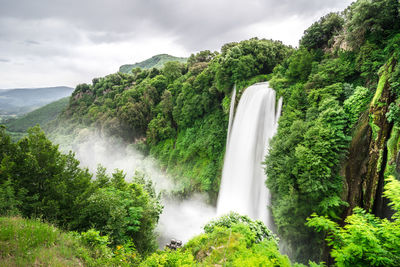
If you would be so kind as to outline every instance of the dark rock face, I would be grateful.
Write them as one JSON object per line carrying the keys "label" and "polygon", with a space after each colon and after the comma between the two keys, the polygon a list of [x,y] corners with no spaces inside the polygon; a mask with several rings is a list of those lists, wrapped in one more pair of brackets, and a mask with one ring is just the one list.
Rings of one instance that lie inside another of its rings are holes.
{"label": "dark rock face", "polygon": [[[388,122],[386,116],[390,104],[395,100],[390,88],[389,78],[395,64],[395,60],[390,60],[384,67],[384,69],[380,76],[380,80],[376,94],[370,106],[368,113],[363,114],[356,129],[350,146],[348,159],[342,169],[342,174],[345,178],[343,198],[349,203],[343,214],[343,219],[347,216],[351,214],[354,207],[359,206],[368,211],[372,211],[376,215],[382,217],[390,216],[387,200],[383,196],[384,178],[385,170],[388,160],[388,152],[387,143],[392,132],[393,124]],[[400,160],[397,156],[396,164],[396,168],[400,170]]]}
{"label": "dark rock face", "polygon": [[368,112],[365,112],[360,119],[354,134],[352,141],[350,145],[348,159],[342,169],[342,175],[346,178],[344,182],[344,188],[343,197],[350,205],[344,210],[343,218],[349,216],[354,208],[362,203],[363,195],[363,182],[366,178],[369,156],[369,145],[371,137],[371,130],[368,123]]}

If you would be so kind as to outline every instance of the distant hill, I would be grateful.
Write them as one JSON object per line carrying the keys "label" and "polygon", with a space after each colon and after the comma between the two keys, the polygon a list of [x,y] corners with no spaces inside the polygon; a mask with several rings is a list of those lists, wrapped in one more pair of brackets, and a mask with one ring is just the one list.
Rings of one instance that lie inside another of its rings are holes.
{"label": "distant hill", "polygon": [[71,95],[74,89],[70,87],[61,86],[59,87],[35,88],[26,88],[16,89],[0,90],[0,115],[21,115],[31,111],[52,102]]}
{"label": "distant hill", "polygon": [[160,54],[152,57],[144,61],[133,64],[129,64],[123,65],[119,68],[119,72],[128,73],[130,73],[133,68],[140,68],[144,69],[157,68],[162,68],[165,63],[168,62],[173,61],[177,61],[182,63],[186,63],[187,62],[187,58],[181,57],[176,57],[166,54]]}
{"label": "distant hill", "polygon": [[42,126],[55,119],[67,106],[69,102],[69,97],[66,97],[46,105],[35,110],[23,116],[16,119],[11,119],[5,123],[8,131],[13,132],[26,132],[27,129],[34,126],[38,124]]}

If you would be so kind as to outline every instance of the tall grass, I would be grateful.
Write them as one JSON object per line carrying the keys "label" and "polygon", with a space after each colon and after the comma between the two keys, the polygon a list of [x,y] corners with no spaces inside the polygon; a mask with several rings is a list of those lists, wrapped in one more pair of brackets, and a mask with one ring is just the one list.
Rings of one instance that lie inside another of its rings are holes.
{"label": "tall grass", "polygon": [[94,258],[91,249],[82,244],[78,234],[63,232],[51,225],[43,223],[38,220],[24,219],[16,217],[0,217],[0,266],[4,267],[13,266],[114,266],[121,265],[108,257],[103,255]]}

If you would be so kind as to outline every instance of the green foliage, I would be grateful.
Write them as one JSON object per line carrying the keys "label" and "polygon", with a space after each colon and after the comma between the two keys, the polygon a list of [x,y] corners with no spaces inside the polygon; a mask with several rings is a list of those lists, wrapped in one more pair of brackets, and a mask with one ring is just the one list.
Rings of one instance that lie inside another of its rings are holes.
{"label": "green foliage", "polygon": [[1,163],[1,167],[0,180],[2,184],[9,179],[15,190],[15,194],[22,197],[18,199],[22,204],[17,207],[25,217],[42,216],[47,219],[60,224],[68,223],[76,215],[77,211],[72,203],[76,200],[84,196],[90,187],[90,181],[91,175],[85,170],[78,169],[79,162],[74,158],[72,154],[64,155],[58,151],[58,147],[52,144],[38,127],[29,129],[27,137],[20,140],[17,144],[12,146],[13,149],[6,149],[0,152],[3,156]]}
{"label": "green foliage", "polygon": [[389,110],[386,114],[387,120],[390,122],[394,123],[395,126],[400,127],[400,110],[399,106],[395,103],[391,103],[389,106]]}
{"label": "green foliage", "polygon": [[301,259],[301,255],[310,254],[309,250],[315,251],[316,242],[318,237],[314,235],[313,241],[306,244],[302,240],[309,239],[310,232],[303,226],[306,217],[314,211],[318,211],[334,218],[338,218],[341,206],[345,204],[340,198],[342,179],[339,175],[339,166],[350,138],[346,135],[347,120],[345,112],[337,100],[331,97],[323,96],[317,108],[310,106],[307,112],[308,118],[300,118],[289,109],[297,106],[288,106],[280,120],[280,127],[277,134],[270,143],[271,149],[266,159],[268,180],[267,185],[273,193],[273,204],[272,209],[279,232],[283,237],[288,239],[291,245],[297,248],[297,259]]}
{"label": "green foliage", "polygon": [[[109,236],[111,246],[132,243],[140,254],[150,253],[156,249],[156,239],[154,231],[160,214],[163,208],[160,203],[160,196],[155,193],[153,186],[144,176],[138,173],[131,183],[125,182],[125,174],[120,170],[115,170],[111,177],[107,175],[106,170],[100,166],[97,172],[97,179],[92,181],[89,172],[79,168],[79,162],[74,157],[72,153],[65,155],[60,153],[57,146],[53,145],[39,128],[35,127],[28,130],[28,136],[16,143],[12,143],[4,128],[0,128],[0,182],[1,186],[0,191],[0,212],[7,215],[20,214],[26,217],[40,217],[68,229],[80,231],[89,231],[83,235],[85,243],[86,238],[93,239],[100,234]],[[89,230],[93,228],[97,230]]]}
{"label": "green foliage", "polygon": [[12,185],[12,183],[11,179],[7,179],[0,187],[0,215],[13,216],[17,215],[20,213],[18,209],[18,207],[22,205],[22,203],[20,199],[24,199],[22,195],[26,192],[23,190],[20,191],[20,196],[16,196],[14,188]]}
{"label": "green foliage", "polygon": [[375,44],[370,42],[366,42],[360,49],[356,59],[356,69],[360,72],[360,76],[368,81],[372,81],[374,82],[378,79],[377,74],[380,68],[384,63],[385,57],[383,51],[379,49],[379,47]]}
{"label": "green foliage", "polygon": [[308,50],[301,48],[300,49],[295,51],[287,60],[288,67],[287,68],[286,75],[288,79],[292,82],[303,82],[307,81],[308,77],[311,72],[313,57],[313,56]]}
{"label": "green foliage", "polygon": [[357,49],[367,40],[380,44],[390,35],[399,30],[400,23],[399,14],[399,7],[400,5],[398,0],[379,0],[375,1],[367,0],[359,0],[352,3],[345,11],[345,16],[346,20],[345,25],[346,33],[346,37],[351,46]]}
{"label": "green foliage", "polygon": [[146,258],[139,266],[146,267],[157,267],[161,266],[172,267],[185,267],[194,266],[196,265],[194,259],[194,258],[190,252],[188,251],[183,252],[179,250],[175,251],[167,250],[163,250],[165,251],[159,251]]}
{"label": "green foliage", "polygon": [[222,227],[229,228],[233,227],[233,225],[237,224],[241,224],[247,226],[254,236],[253,242],[258,243],[264,240],[265,238],[269,239],[273,239],[276,237],[272,233],[260,220],[252,221],[249,217],[240,215],[236,213],[231,212],[230,214],[222,216],[215,220],[211,221],[204,226],[205,233],[212,233],[216,227]]}
{"label": "green foliage", "polygon": [[204,118],[195,121],[193,126],[182,131],[178,135],[176,139],[175,146],[173,139],[168,139],[151,148],[150,152],[158,158],[162,164],[172,171],[176,176],[180,177],[180,182],[189,184],[180,192],[186,194],[188,188],[209,192],[211,197],[215,197],[218,191],[219,183],[218,177],[222,170],[223,155],[226,132],[227,119],[221,110],[216,110]]}
{"label": "green foliage", "polygon": [[312,24],[309,28],[305,30],[304,34],[300,41],[300,45],[308,49],[320,49],[325,48],[332,44],[333,38],[336,35],[341,31],[344,23],[344,19],[337,13],[330,13],[320,18],[320,20]]}
{"label": "green foliage", "polygon": [[357,86],[354,92],[349,98],[344,101],[343,107],[347,116],[348,116],[350,123],[351,126],[355,125],[361,113],[367,109],[369,103],[370,103],[372,96],[371,92],[366,88],[365,87]]}
{"label": "green foliage", "polygon": [[[351,4],[342,15],[332,13],[322,18],[307,29],[300,42],[301,46],[279,65],[274,70],[269,84],[284,98],[283,114],[280,118],[277,134],[270,143],[270,150],[266,160],[267,184],[272,194],[272,209],[278,232],[287,242],[295,259],[305,262],[310,258],[317,261],[323,250],[315,249],[323,246],[321,242],[322,235],[317,235],[304,227],[305,219],[314,212],[334,220],[339,220],[342,209],[347,204],[342,199],[343,178],[339,174],[341,166],[346,154],[352,130],[362,113],[367,109],[373,95],[372,105],[380,105],[379,100],[386,82],[390,83],[393,95],[397,96],[400,68],[393,64],[393,69],[381,72],[378,85],[378,73],[384,63],[390,58],[398,58],[399,52],[398,44],[399,18],[399,2],[395,0],[382,0],[376,1],[360,0]],[[398,102],[390,105],[387,115],[389,121],[397,124]],[[370,122],[374,139],[381,128],[374,123],[371,116]]]}
{"label": "green foliage", "polygon": [[97,231],[94,229],[89,229],[89,230],[80,234],[80,239],[84,245],[91,248],[92,251],[91,256],[94,257],[98,257],[102,255],[104,255],[108,257],[111,257],[111,251],[108,247],[109,242],[108,240],[108,236],[101,236],[99,231]]}
{"label": "green foliage", "polygon": [[[209,266],[215,264],[223,264],[227,266],[291,266],[289,259],[278,252],[277,240],[265,226],[259,221],[252,221],[247,217],[233,213],[211,222],[205,226],[205,233],[191,239],[184,247],[184,251],[190,251],[193,255],[200,266]],[[258,237],[260,231],[265,233]]]}
{"label": "green foliage", "polygon": [[400,200],[400,182],[390,175],[385,186],[385,196],[391,200],[390,204],[396,212],[393,217],[395,221],[390,221],[386,219],[381,219],[371,214],[367,213],[360,208],[354,208],[354,214],[347,217],[345,221],[346,225],[341,227],[336,223],[326,217],[314,215],[308,220],[307,225],[314,228],[318,231],[323,231],[328,233],[326,240],[332,248],[331,255],[336,261],[337,266],[398,266],[400,263],[400,226],[399,222]]}
{"label": "green foliage", "polygon": [[281,42],[269,40],[259,40],[254,38],[249,40],[241,42],[237,44],[230,44],[226,48],[223,47],[221,56],[217,58],[216,65],[217,69],[216,78],[216,85],[219,90],[229,93],[234,84],[242,82],[258,74],[266,74],[272,72],[274,66],[280,63],[288,54],[290,50],[281,43]]}
{"label": "green foliage", "polygon": [[78,229],[83,230],[93,228],[99,230],[101,234],[109,236],[112,245],[124,244],[132,240],[138,252],[145,254],[153,251],[156,247],[154,231],[160,214],[162,209],[160,202],[160,196],[156,195],[152,186],[145,178],[138,174],[133,179],[133,183],[129,183],[125,182],[125,176],[122,171],[117,170],[113,173],[111,178],[106,175],[103,168],[99,167],[96,185],[100,187],[82,203],[82,208],[75,226]]}
{"label": "green foliage", "polygon": [[305,88],[312,89],[316,89],[321,88],[340,82],[344,82],[354,74],[354,63],[351,58],[347,58],[343,53],[343,57],[333,58],[323,60],[318,64],[314,64],[313,68]]}
{"label": "green foliage", "polygon": [[110,249],[105,247],[100,251],[92,246],[85,243],[80,236],[72,233],[65,233],[51,225],[43,223],[37,220],[22,219],[17,217],[0,217],[0,250],[1,266],[8,266],[83,266],[127,266],[129,265],[112,258],[112,253]]}
{"label": "green foliage", "polygon": [[176,61],[172,61],[170,62],[166,62],[162,70],[163,75],[166,77],[168,82],[171,83],[178,78],[182,76],[184,69],[185,66]]}

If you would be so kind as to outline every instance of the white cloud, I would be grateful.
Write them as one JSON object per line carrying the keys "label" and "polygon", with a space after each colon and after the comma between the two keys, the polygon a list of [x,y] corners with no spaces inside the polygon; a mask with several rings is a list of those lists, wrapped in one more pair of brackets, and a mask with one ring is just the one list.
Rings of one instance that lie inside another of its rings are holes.
{"label": "white cloud", "polygon": [[42,0],[32,1],[28,0],[12,1],[0,0],[0,77],[0,88],[31,87],[65,85],[74,86],[79,83],[90,82],[92,78],[102,76],[117,71],[120,65],[140,61],[160,53],[167,53],[177,56],[188,56],[192,53],[202,50],[218,50],[224,43],[243,40],[253,37],[278,39],[287,44],[296,45],[304,30],[321,16],[331,11],[343,10],[350,2],[349,0],[336,1],[302,0],[291,1],[287,0],[222,0],[188,1],[170,0],[138,1],[132,0],[89,0],[85,1],[65,0]]}

